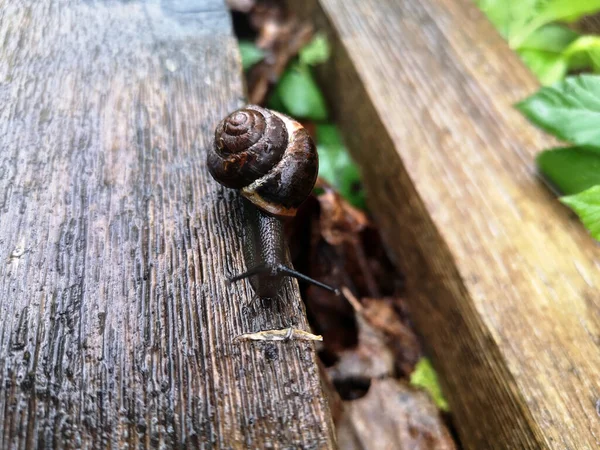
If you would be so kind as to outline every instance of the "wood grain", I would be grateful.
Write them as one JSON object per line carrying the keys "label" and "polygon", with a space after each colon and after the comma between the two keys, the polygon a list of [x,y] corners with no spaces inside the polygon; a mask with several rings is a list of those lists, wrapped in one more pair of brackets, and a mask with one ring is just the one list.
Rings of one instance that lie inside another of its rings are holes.
{"label": "wood grain", "polygon": [[443,381],[464,447],[471,449],[600,449],[600,420],[596,408],[600,393],[600,342],[599,249],[575,218],[541,184],[535,175],[534,156],[540,150],[556,144],[524,120],[511,105],[537,89],[537,82],[470,0],[377,1],[373,0],[319,0],[291,6],[318,21],[331,35],[334,55],[318,74],[353,154],[363,169],[370,205],[394,257],[407,275],[413,316],[433,355]]}
{"label": "wood grain", "polygon": [[1,0],[0,5],[0,388],[0,449],[41,448],[333,448],[334,440],[328,405],[323,398],[313,346],[306,343],[232,343],[233,337],[242,333],[289,326],[308,328],[296,286],[289,282],[281,301],[248,303],[253,294],[247,282],[228,286],[224,276],[244,270],[241,254],[242,204],[235,192],[219,187],[208,175],[204,160],[216,122],[243,103],[240,61],[228,14],[221,0],[75,1]]}

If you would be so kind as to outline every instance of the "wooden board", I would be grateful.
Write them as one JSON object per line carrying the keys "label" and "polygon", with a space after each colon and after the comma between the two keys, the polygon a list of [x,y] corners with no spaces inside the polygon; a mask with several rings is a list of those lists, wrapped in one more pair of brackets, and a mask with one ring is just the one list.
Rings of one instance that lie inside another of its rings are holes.
{"label": "wooden board", "polygon": [[598,248],[575,218],[542,185],[535,175],[534,156],[539,150],[555,145],[522,118],[512,105],[537,89],[536,81],[471,0],[321,0],[304,3],[290,2],[294,9],[317,20],[333,40],[333,57],[320,71],[318,76],[349,146],[363,169],[369,204],[395,258],[408,278],[413,316],[426,341],[441,375],[464,447],[471,449],[600,449],[600,419],[596,408],[600,397],[600,284]]}
{"label": "wooden board", "polygon": [[227,286],[224,275],[245,269],[241,257],[242,214],[238,195],[220,187],[209,177],[204,160],[217,121],[243,102],[240,59],[228,14],[221,0],[76,1],[1,0],[0,9],[0,371],[0,448],[298,448],[332,448],[334,438],[329,410],[322,393],[313,347],[305,343],[236,344],[231,339],[242,333],[293,325],[306,329],[307,324],[296,286],[290,283],[281,301],[247,304],[253,294],[247,282]]}

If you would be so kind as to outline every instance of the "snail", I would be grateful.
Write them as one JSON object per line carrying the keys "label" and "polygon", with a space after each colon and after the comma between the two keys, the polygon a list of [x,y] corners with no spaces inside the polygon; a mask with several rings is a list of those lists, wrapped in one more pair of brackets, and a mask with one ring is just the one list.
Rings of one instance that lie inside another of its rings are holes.
{"label": "snail", "polygon": [[214,144],[207,157],[207,165],[210,173],[216,181],[228,188],[238,189],[246,201],[245,218],[248,224],[244,238],[244,256],[247,268],[245,272],[228,279],[232,282],[248,278],[258,298],[276,298],[286,277],[294,277],[338,294],[336,289],[300,273],[290,267],[284,233],[284,220],[295,216],[299,206],[307,199],[314,186],[318,172],[318,158],[315,146],[310,136],[301,124],[284,114],[254,105],[249,105],[230,114],[216,126]]}

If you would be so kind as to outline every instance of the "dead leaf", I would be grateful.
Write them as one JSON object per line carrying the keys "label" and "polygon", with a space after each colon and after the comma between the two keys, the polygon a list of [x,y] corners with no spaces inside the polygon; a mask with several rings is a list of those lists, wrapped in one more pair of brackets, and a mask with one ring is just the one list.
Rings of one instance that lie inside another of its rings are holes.
{"label": "dead leaf", "polygon": [[418,338],[407,321],[400,316],[394,304],[402,301],[402,299],[394,298],[361,298],[362,309],[361,312],[366,321],[383,333],[385,342],[388,347],[393,352],[396,370],[396,376],[407,376],[413,371],[415,366],[421,357],[422,353]]}
{"label": "dead leaf", "polygon": [[372,449],[391,450],[400,449],[423,450],[455,450],[456,446],[435,405],[426,393],[415,389],[403,382],[389,378],[382,380],[373,380],[367,395],[357,400],[344,402],[344,414],[336,426],[338,437],[338,445],[341,450],[367,450]]}
{"label": "dead leaf", "polygon": [[[307,300],[307,311],[311,325],[315,331],[324,336],[324,352],[328,354],[332,360],[331,364],[339,359],[339,355],[346,350],[355,348],[358,344],[358,326],[355,314],[351,307],[344,299],[337,296],[328,291],[313,286],[305,287],[305,296]],[[319,278],[322,282],[327,282],[329,278]]]}
{"label": "dead leaf", "polygon": [[351,380],[372,379],[393,376],[395,371],[395,365],[394,354],[385,342],[385,336],[378,330],[373,327],[365,320],[360,316],[357,317],[358,331],[358,345],[354,348],[341,351],[338,355],[338,361],[331,367],[326,370],[333,383]]}
{"label": "dead leaf", "polygon": [[266,53],[264,59],[252,67],[247,74],[248,96],[250,103],[263,105],[271,89],[277,82],[283,73],[288,63],[313,37],[313,28],[310,23],[301,21],[294,15],[288,12],[280,2],[264,2],[258,2],[251,11],[249,16],[251,24],[258,33],[256,45]]}
{"label": "dead leaf", "polygon": [[360,303],[347,287],[342,287],[342,292],[355,311],[358,330],[357,343],[356,347],[345,349],[338,352],[336,363],[326,371],[334,383],[349,379],[369,379],[403,375],[408,376],[421,356],[421,349],[416,335],[403,323],[392,306],[383,299],[366,299],[366,304]]}
{"label": "dead leaf", "polygon": [[[295,260],[296,267],[305,267],[310,276],[332,286],[352,286],[353,291],[362,294],[356,314],[346,299],[314,287],[305,287],[304,292],[311,326],[324,336],[323,350],[320,354],[336,382],[354,378],[359,379],[386,376],[408,376],[421,355],[421,351],[418,340],[410,328],[403,300],[399,296],[381,297],[380,278],[391,280],[398,279],[391,264],[386,260],[384,251],[370,247],[368,255],[364,248],[363,238],[367,236],[370,243],[381,248],[381,243],[375,237],[372,225],[365,214],[353,207],[323,182],[318,183],[325,192],[317,197],[319,208],[311,198],[306,207],[314,212],[302,209],[298,217],[297,228],[291,235],[298,254],[308,254],[300,250],[310,247],[310,263]],[[311,236],[308,242],[301,234],[311,228]],[[388,283],[391,287],[385,286],[386,291],[395,291],[393,283]]]}
{"label": "dead leaf", "polygon": [[332,246],[338,246],[344,243],[354,243],[360,240],[359,233],[371,224],[365,214],[361,211],[353,207],[347,202],[336,192],[332,189],[327,189],[324,193],[318,196],[319,203],[321,208],[320,220],[322,237]]}
{"label": "dead leaf", "polygon": [[357,291],[373,297],[378,297],[382,294],[373,275],[362,241],[363,231],[373,227],[365,213],[351,205],[322,180],[319,185],[325,190],[318,197],[321,212],[319,218],[321,237],[329,244],[337,248],[338,253],[343,260],[344,267]]}

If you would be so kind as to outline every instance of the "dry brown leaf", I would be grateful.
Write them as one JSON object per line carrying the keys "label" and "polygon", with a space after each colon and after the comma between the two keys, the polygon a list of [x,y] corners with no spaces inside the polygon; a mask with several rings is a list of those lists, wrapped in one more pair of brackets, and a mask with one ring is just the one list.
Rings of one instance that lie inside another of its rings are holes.
{"label": "dry brown leaf", "polygon": [[359,315],[357,316],[358,332],[358,345],[354,348],[341,351],[338,355],[338,361],[331,367],[327,369],[328,376],[335,382],[342,382],[346,380],[354,380],[380,378],[394,375],[395,367],[395,361],[393,353],[386,343],[386,339],[383,333],[373,327]]}
{"label": "dry brown leaf", "polygon": [[391,304],[385,299],[363,299],[364,304],[358,301],[348,288],[342,286],[342,291],[345,297],[355,310],[358,330],[358,343],[356,347],[342,350],[337,353],[338,361],[328,369],[328,373],[332,380],[337,381],[349,379],[368,379],[402,375],[408,376],[421,356],[421,349],[416,335],[404,324]]}
{"label": "dry brown leaf", "polygon": [[363,232],[372,226],[365,213],[352,206],[330,187],[321,180],[320,185],[326,191],[318,197],[321,213],[319,219],[321,237],[329,244],[337,248],[346,270],[359,292],[363,290],[359,288],[364,286],[366,294],[373,297],[379,297],[381,293],[364,249],[362,238]]}
{"label": "dry brown leaf", "polygon": [[413,370],[422,355],[420,344],[416,335],[406,322],[402,320],[393,304],[402,299],[388,298],[364,298],[361,300],[362,306],[361,312],[366,321],[370,323],[373,327],[381,331],[385,337],[385,342],[394,354],[395,365],[396,369],[396,375],[408,376]]}
{"label": "dry brown leaf", "polygon": [[370,226],[370,222],[363,212],[353,207],[332,189],[327,189],[324,193],[318,196],[319,203],[321,208],[320,222],[321,226],[321,234],[328,243],[333,246],[338,246],[348,242],[353,243],[360,241],[360,234],[366,227]]}
{"label": "dry brown leaf", "polygon": [[277,82],[283,73],[289,61],[296,56],[302,47],[309,43],[313,35],[313,27],[309,22],[300,22],[296,16],[287,12],[281,3],[264,1],[257,3],[250,13],[250,21],[252,25],[259,33],[255,44],[264,51],[265,55],[264,59],[252,67],[247,75],[248,96],[250,103],[263,105],[271,89]]}
{"label": "dry brown leaf", "polygon": [[[358,344],[358,325],[354,312],[350,306],[341,296],[337,296],[328,291],[310,285],[306,290],[307,307],[309,315],[309,319],[312,328],[324,337],[324,350],[335,360],[339,359],[339,354],[343,351],[356,348]],[[328,282],[330,279],[320,277],[320,281]]]}
{"label": "dry brown leaf", "polygon": [[373,380],[367,394],[358,400],[344,402],[344,415],[337,425],[338,443],[340,450],[368,450],[372,449],[385,450],[405,449],[418,450],[452,450],[456,449],[453,439],[441,418],[438,409],[426,393],[415,389],[400,381],[388,378],[383,380]]}
{"label": "dry brown leaf", "polygon": [[[352,286],[353,290],[367,295],[364,307],[359,305],[357,315],[344,298],[334,296],[325,291],[308,286],[305,291],[308,311],[312,326],[325,337],[324,350],[321,354],[331,367],[331,376],[337,381],[356,377],[369,379],[373,377],[409,375],[421,354],[417,338],[408,327],[408,321],[403,312],[403,300],[399,297],[382,298],[380,284],[374,273],[380,278],[391,279],[398,278],[391,265],[378,261],[386,257],[382,250],[371,248],[369,256],[365,253],[363,240],[365,229],[374,230],[365,214],[351,206],[322,181],[318,184],[325,192],[317,197],[320,214],[303,212],[300,229],[313,228],[310,240],[311,256],[308,272],[313,277],[333,286]],[[367,235],[369,243],[381,247],[380,241],[374,238],[372,232]],[[303,242],[297,234],[293,242]],[[312,210],[317,207],[311,200]]]}

